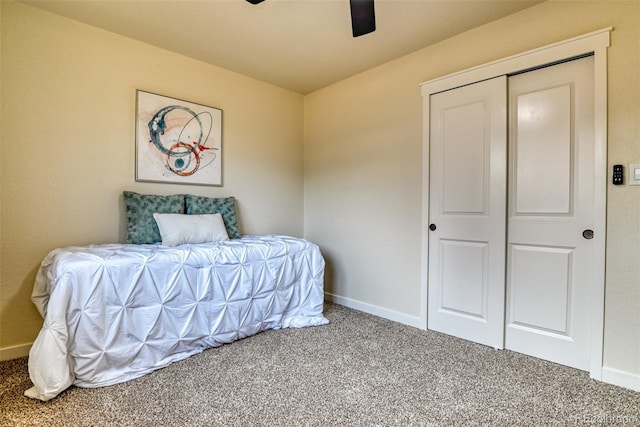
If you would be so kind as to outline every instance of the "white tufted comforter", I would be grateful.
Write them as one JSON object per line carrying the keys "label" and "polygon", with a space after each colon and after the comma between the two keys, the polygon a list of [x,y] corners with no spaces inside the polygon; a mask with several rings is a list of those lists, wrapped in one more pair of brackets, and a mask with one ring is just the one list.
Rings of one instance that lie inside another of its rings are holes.
{"label": "white tufted comforter", "polygon": [[111,244],[55,249],[43,260],[34,285],[32,299],[44,319],[44,325],[30,351],[29,372],[34,386],[25,392],[28,397],[48,401],[73,384],[82,387],[101,387],[133,379],[204,350],[270,329],[321,325],[329,323],[322,313],[324,261],[317,246],[306,240],[283,236],[248,236],[241,239],[208,244],[178,246]]}

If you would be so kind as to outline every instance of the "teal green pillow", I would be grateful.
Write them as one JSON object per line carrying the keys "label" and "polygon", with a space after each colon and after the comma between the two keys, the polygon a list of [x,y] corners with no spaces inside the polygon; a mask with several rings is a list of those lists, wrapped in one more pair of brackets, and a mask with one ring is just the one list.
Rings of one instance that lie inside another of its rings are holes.
{"label": "teal green pillow", "polygon": [[184,195],[171,195],[167,196],[155,195],[146,195],[128,191],[123,192],[126,211],[127,223],[127,243],[136,244],[151,244],[161,242],[162,239],[156,222],[152,213],[174,213],[185,214],[185,200]]}
{"label": "teal green pillow", "polygon": [[219,198],[212,198],[200,196],[189,195],[185,195],[186,213],[191,215],[214,214],[219,213],[222,217],[230,239],[236,239],[241,238],[236,216],[235,197]]}

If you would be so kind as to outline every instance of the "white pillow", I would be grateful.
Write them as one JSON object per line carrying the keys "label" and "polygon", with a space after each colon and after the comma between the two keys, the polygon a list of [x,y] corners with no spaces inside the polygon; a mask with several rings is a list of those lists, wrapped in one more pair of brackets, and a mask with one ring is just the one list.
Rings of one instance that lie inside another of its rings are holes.
{"label": "white pillow", "polygon": [[153,216],[158,226],[162,240],[162,244],[166,246],[176,246],[189,243],[195,244],[200,243],[215,242],[229,239],[221,214],[208,214],[198,215],[153,213]]}

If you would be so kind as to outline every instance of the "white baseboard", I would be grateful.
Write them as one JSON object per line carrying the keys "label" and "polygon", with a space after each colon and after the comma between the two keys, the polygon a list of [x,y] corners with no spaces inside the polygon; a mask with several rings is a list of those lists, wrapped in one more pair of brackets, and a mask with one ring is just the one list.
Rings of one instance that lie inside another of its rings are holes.
{"label": "white baseboard", "polygon": [[325,293],[325,299],[328,301],[370,314],[420,329],[425,329],[419,317],[407,315],[406,314],[356,300],[336,295],[329,293]]}
{"label": "white baseboard", "polygon": [[638,375],[608,367],[604,366],[602,369],[602,381],[611,384],[619,386],[630,389],[634,391],[640,391],[640,375]]}
{"label": "white baseboard", "polygon": [[29,355],[29,351],[33,343],[26,343],[24,344],[10,347],[0,348],[0,361],[2,361],[14,359],[24,357]]}

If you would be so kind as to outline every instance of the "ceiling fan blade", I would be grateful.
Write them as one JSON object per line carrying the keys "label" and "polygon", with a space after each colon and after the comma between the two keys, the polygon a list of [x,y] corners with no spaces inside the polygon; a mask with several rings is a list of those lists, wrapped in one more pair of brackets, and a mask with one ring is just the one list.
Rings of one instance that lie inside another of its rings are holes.
{"label": "ceiling fan blade", "polygon": [[350,0],[350,4],[352,25],[353,37],[358,37],[373,32],[376,28],[375,17],[374,0]]}

